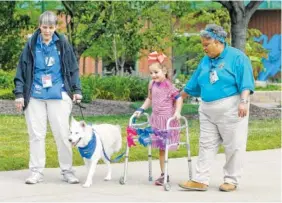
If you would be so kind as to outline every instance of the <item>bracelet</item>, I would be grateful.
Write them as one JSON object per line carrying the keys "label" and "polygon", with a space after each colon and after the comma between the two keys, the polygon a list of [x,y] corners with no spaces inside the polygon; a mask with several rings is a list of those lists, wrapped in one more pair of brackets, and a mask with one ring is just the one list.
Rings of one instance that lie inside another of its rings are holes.
{"label": "bracelet", "polygon": [[145,110],[142,108],[137,108],[136,111],[141,111],[139,112],[144,113]]}
{"label": "bracelet", "polygon": [[240,102],[241,103],[247,104],[249,101],[246,99],[241,99]]}

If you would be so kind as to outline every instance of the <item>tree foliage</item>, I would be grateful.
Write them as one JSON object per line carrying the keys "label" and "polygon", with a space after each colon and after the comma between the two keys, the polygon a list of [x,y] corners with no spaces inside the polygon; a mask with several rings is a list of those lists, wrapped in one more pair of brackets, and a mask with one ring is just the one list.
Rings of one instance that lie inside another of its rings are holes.
{"label": "tree foliage", "polygon": [[[170,57],[172,61],[187,60],[186,64],[190,70],[184,71],[187,73],[196,68],[197,64],[204,54],[202,50],[199,38],[196,33],[208,23],[214,23],[222,25],[228,33],[232,33],[236,24],[244,25],[249,19],[260,3],[250,3],[244,6],[244,4],[236,1],[218,2],[210,2],[207,9],[206,2],[176,1],[64,1],[36,1],[2,2],[0,10],[1,26],[1,60],[0,64],[3,69],[10,69],[14,68],[25,41],[24,36],[28,33],[32,33],[38,24],[38,18],[43,8],[50,10],[56,9],[67,14],[66,19],[67,23],[67,36],[70,42],[74,45],[78,60],[82,56],[90,56],[96,58],[102,58],[104,63],[114,63],[116,72],[120,71],[123,72],[124,64],[130,61],[134,62],[138,58],[149,52],[154,50],[161,51]],[[246,53],[255,61],[264,54],[259,44],[252,41],[251,36],[246,43]],[[227,38],[229,43],[232,38],[232,43],[239,42],[233,39],[239,36],[232,34]],[[254,62],[256,67],[260,67],[260,63]],[[256,33],[252,31],[250,36]],[[246,19],[242,19],[245,15]]]}
{"label": "tree foliage", "polygon": [[[220,25],[229,33],[231,32],[231,26],[229,14],[227,10],[222,8],[223,9],[207,9],[190,13],[186,16],[183,17],[182,21],[186,22],[190,25],[189,29],[190,35],[188,36],[179,35],[175,37],[175,42],[178,52],[175,52],[179,55],[186,53],[187,59],[186,64],[188,69],[184,70],[185,73],[191,73],[195,69],[196,69],[200,61],[204,54],[201,44],[199,35],[193,33],[198,33],[197,29],[200,28],[196,26],[202,26],[202,28],[207,24],[214,23]],[[266,57],[267,52],[260,43],[254,42],[253,38],[261,35],[261,31],[254,29],[247,29],[247,36],[245,45],[246,47],[246,54],[250,59],[253,67],[255,79],[257,76],[258,72],[260,72],[263,66],[261,59],[262,57]],[[231,41],[231,37],[230,33],[227,37],[226,41],[229,45]],[[192,19],[189,22],[188,19]]]}
{"label": "tree foliage", "polygon": [[254,41],[254,37],[258,37],[262,35],[262,34],[259,30],[255,29],[248,29],[247,36],[246,46],[245,51],[247,55],[250,59],[252,64],[253,70],[254,78],[257,79],[258,75],[263,69],[263,67],[264,67],[261,59],[263,58],[267,58],[268,54],[268,51],[259,43]]}
{"label": "tree foliage", "polygon": [[[1,28],[0,37],[0,67],[4,70],[11,70],[16,68],[19,58],[19,56],[27,39],[28,35],[32,34],[38,26],[38,19],[42,11],[42,1],[2,1],[0,9],[0,30]],[[61,3],[57,1],[48,2],[45,2],[45,9],[52,10],[59,8]]]}
{"label": "tree foliage", "polygon": [[228,10],[230,18],[231,26],[231,44],[232,46],[241,50],[244,51],[245,49],[247,34],[248,24],[252,16],[259,6],[263,1],[264,0],[258,0],[256,1],[250,1],[245,7],[244,2],[245,1],[216,1],[221,4]]}
{"label": "tree foliage", "polygon": [[138,11],[130,7],[132,6],[127,2],[105,2],[105,13],[106,18],[104,19],[105,23],[105,30],[103,34],[97,39],[98,45],[104,44],[102,52],[97,52],[97,46],[96,42],[92,42],[92,49],[88,49],[85,54],[101,56],[101,53],[105,53],[102,56],[106,57],[115,62],[116,66],[114,71],[118,72],[119,68],[122,75],[124,71],[124,65],[126,61],[134,61],[137,59],[137,55],[142,45],[142,41],[140,31],[143,26],[139,20]]}
{"label": "tree foliage", "polygon": [[2,1],[0,9],[0,31],[1,29],[0,36],[0,68],[4,70],[10,70],[15,68],[22,48],[24,43],[23,37],[21,29],[27,27],[30,19],[27,15],[20,15],[16,13],[16,1]]}
{"label": "tree foliage", "polygon": [[125,1],[81,2],[77,2],[63,1],[63,4],[66,9],[67,13],[71,16],[71,20],[69,24],[69,37],[76,48],[78,56],[82,55],[85,56],[100,57],[111,61],[115,61],[115,66],[116,72],[119,68],[123,73],[123,68],[125,61],[134,61],[143,54],[139,54],[140,50],[145,49],[150,51],[155,50],[165,50],[171,46],[171,24],[169,23],[171,18],[171,13],[166,7],[168,3],[162,2],[149,2]]}
{"label": "tree foliage", "polygon": [[67,12],[71,17],[71,21],[69,24],[69,37],[76,48],[78,56],[87,56],[107,58],[116,62],[116,69],[120,66],[122,69],[126,59],[127,60],[134,60],[140,48],[140,36],[139,32],[142,26],[138,19],[138,13],[136,9],[132,9],[129,2],[116,2],[112,1],[94,2],[89,1],[87,2],[75,2],[63,1],[63,5],[65,6]]}

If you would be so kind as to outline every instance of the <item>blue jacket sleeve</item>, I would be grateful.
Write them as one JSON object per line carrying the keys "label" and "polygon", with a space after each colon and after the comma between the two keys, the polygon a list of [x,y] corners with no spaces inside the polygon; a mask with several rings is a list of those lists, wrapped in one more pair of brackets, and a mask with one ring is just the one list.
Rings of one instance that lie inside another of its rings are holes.
{"label": "blue jacket sleeve", "polygon": [[253,72],[251,63],[249,59],[246,55],[241,55],[237,57],[234,71],[235,75],[236,81],[240,95],[244,90],[250,90],[250,94],[253,94],[255,89]]}
{"label": "blue jacket sleeve", "polygon": [[201,71],[201,66],[199,65],[196,70],[193,74],[190,80],[189,80],[184,88],[184,92],[192,96],[196,97],[200,97],[201,95],[201,91],[200,87],[198,83],[198,77]]}
{"label": "blue jacket sleeve", "polygon": [[27,53],[28,45],[28,43],[27,42],[20,56],[20,58],[17,66],[15,78],[14,76],[14,82],[15,90],[14,88],[13,92],[16,98],[22,98],[24,97],[23,93],[24,91],[24,87],[25,83],[26,83],[23,75],[24,69],[25,64],[23,58],[24,58],[24,54]]}
{"label": "blue jacket sleeve", "polygon": [[68,42],[67,45],[69,50],[68,54],[69,53],[70,66],[68,67],[70,70],[71,83],[71,87],[73,94],[78,94],[82,95],[81,88],[80,78],[79,75],[79,68],[77,60],[74,52],[72,47]]}

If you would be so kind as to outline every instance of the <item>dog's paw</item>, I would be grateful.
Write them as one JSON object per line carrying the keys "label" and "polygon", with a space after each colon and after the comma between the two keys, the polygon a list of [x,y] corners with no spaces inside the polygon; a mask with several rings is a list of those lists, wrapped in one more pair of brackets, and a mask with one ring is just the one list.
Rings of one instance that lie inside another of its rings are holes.
{"label": "dog's paw", "polygon": [[82,187],[87,188],[88,188],[93,184],[89,182],[85,182],[82,186]]}
{"label": "dog's paw", "polygon": [[110,181],[111,180],[111,176],[106,176],[104,179],[104,181]]}

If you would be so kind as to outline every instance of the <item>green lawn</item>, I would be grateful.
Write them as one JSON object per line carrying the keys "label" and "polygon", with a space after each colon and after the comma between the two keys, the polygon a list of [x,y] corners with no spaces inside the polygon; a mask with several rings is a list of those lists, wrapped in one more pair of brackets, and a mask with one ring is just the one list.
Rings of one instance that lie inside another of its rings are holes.
{"label": "green lawn", "polygon": [[[15,170],[28,168],[29,151],[28,138],[25,121],[23,116],[10,116],[0,115],[0,171],[7,170]],[[274,120],[254,120],[250,121],[249,130],[249,136],[247,148],[248,151],[259,150],[272,149],[281,147],[281,130],[279,118]],[[129,116],[121,115],[119,116],[107,116],[87,117],[85,121],[96,123],[109,123],[121,125],[124,139],[123,140],[123,147],[122,152],[125,148],[125,135],[126,137],[125,129],[128,124]],[[46,154],[47,158],[46,163],[46,167],[58,167],[57,154],[54,140],[49,127],[46,140]],[[192,157],[198,154],[198,146],[199,124],[197,120],[189,120],[189,130]],[[130,149],[130,161],[145,160],[147,159],[147,149],[138,145]],[[169,153],[169,157],[186,157],[186,147],[181,147],[178,151]],[[83,163],[82,159],[79,155],[77,149],[73,148],[74,156],[74,165],[82,165]],[[153,150],[153,158],[157,160],[158,155],[157,150]],[[221,153],[224,150],[220,149]],[[82,118],[77,117],[78,120]]]}
{"label": "green lawn", "polygon": [[281,85],[277,85],[269,84],[265,87],[255,87],[255,91],[281,91],[282,90],[282,86]]}

